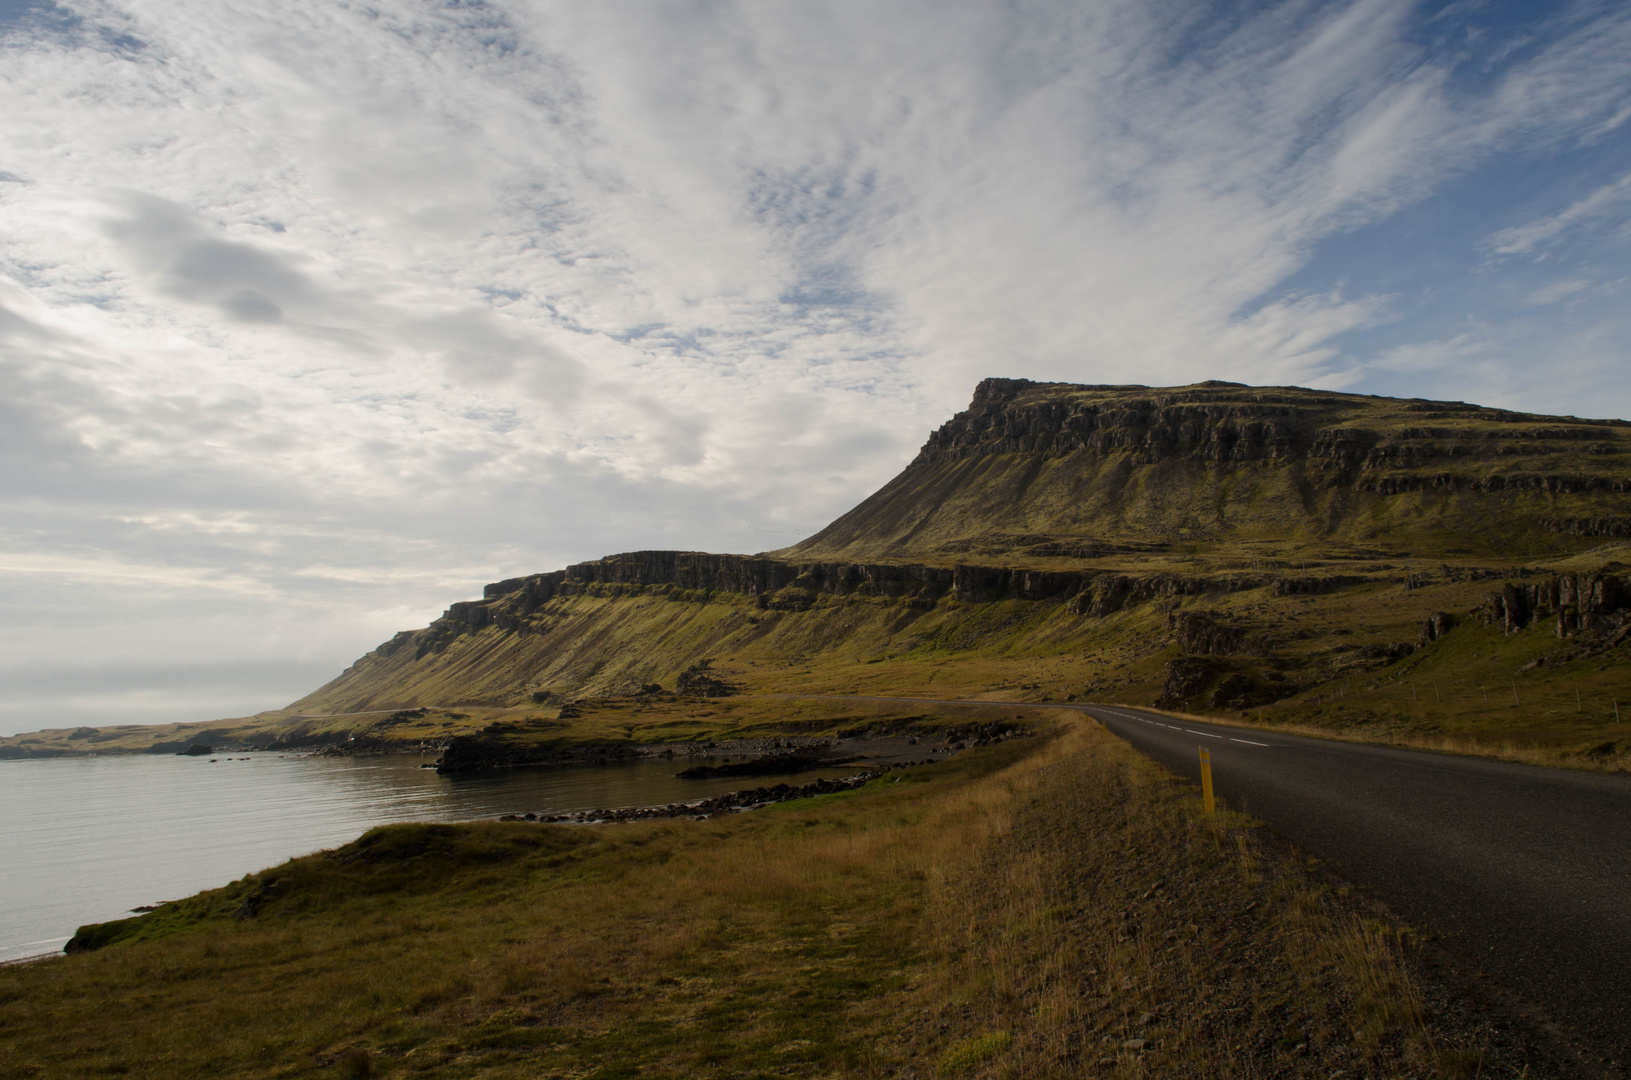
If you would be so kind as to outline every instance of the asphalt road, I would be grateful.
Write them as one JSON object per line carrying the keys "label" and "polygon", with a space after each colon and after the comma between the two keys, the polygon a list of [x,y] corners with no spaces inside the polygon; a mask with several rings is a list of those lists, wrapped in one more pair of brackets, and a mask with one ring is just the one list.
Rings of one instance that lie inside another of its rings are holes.
{"label": "asphalt road", "polygon": [[[1513,764],[1486,759],[1278,734],[1254,729],[1177,720],[1159,713],[1120,706],[1052,705],[1085,712],[1163,765],[1199,782],[1199,747],[1209,749],[1216,792],[1231,808],[1245,810],[1355,884],[1362,885],[1407,922],[1431,934],[1450,956],[1524,1002],[1624,1073],[1631,1073],[1631,781],[1629,777]],[[997,704],[939,701],[934,704]]]}
{"label": "asphalt road", "polygon": [[1158,713],[1123,707],[1089,707],[1082,709],[1139,749],[1179,773],[1199,781],[1199,746],[1210,750],[1215,790],[1231,807],[1246,810],[1356,884],[1361,884],[1407,921],[1438,936],[1445,948],[1624,1066],[1631,1066],[1631,778],[1520,765],[1477,758],[1348,743],[1177,720]]}

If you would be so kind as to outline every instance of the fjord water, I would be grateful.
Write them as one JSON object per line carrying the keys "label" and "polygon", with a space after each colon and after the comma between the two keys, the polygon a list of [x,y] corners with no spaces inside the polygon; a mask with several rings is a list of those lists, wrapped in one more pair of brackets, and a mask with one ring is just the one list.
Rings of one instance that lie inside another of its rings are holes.
{"label": "fjord water", "polygon": [[[525,812],[551,813],[688,801],[777,780],[679,780],[672,775],[684,764],[658,758],[618,764],[442,777],[421,766],[433,759],[414,755],[341,758],[303,757],[262,753],[215,757],[125,756],[0,761],[0,961],[59,949],[79,925],[123,917],[134,907],[185,897],[299,855],[346,843],[373,825],[403,821],[467,821]],[[852,774],[854,766],[802,773],[799,780]]]}

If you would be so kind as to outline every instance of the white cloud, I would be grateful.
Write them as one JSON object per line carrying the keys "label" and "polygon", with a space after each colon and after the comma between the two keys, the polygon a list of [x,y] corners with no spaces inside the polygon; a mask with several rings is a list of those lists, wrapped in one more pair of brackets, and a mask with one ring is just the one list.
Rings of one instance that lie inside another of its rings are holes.
{"label": "white cloud", "polygon": [[1631,215],[1631,172],[1612,182],[1604,185],[1556,213],[1496,232],[1489,239],[1488,245],[1492,254],[1506,256],[1532,254],[1550,245],[1569,232],[1586,225],[1600,223],[1604,218],[1616,216],[1623,220]]}
{"label": "white cloud", "polygon": [[1588,289],[1593,285],[1592,281],[1585,279],[1572,279],[1554,283],[1531,292],[1525,299],[1525,303],[1534,306],[1543,306],[1557,303]]}
{"label": "white cloud", "polygon": [[1528,310],[1522,316],[1497,322],[1468,318],[1457,333],[1440,339],[1424,339],[1383,350],[1373,361],[1374,368],[1408,381],[1419,396],[1451,400],[1463,400],[1534,413],[1596,417],[1624,416],[1631,411],[1631,390],[1623,376],[1624,358],[1631,343],[1631,318],[1560,323]]}
{"label": "white cloud", "polygon": [[[1396,318],[1392,296],[1282,287],[1322,239],[1381,219],[1494,153],[1607,139],[1623,121],[1630,19],[1615,9],[1576,8],[1474,91],[1460,81],[1461,54],[1420,45],[1415,5],[1399,0],[1234,9],[1110,0],[1079,4],[480,4],[70,0],[73,19],[24,19],[0,30],[0,447],[4,447],[0,585],[31,596],[52,574],[77,596],[135,581],[145,602],[175,589],[199,610],[233,596],[258,620],[277,605],[335,628],[324,655],[341,664],[390,617],[418,623],[482,579],[639,546],[773,547],[822,524],[892,473],[984,374],[1159,383],[1203,378],[1343,382],[1361,367],[1334,339]],[[1499,234],[1497,253],[1537,251],[1598,210],[1563,220]],[[256,641],[247,613],[222,640]]]}

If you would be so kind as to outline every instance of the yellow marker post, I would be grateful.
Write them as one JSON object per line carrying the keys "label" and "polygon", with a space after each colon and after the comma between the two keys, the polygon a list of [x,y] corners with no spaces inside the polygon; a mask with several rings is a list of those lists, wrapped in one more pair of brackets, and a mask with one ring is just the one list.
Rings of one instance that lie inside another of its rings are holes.
{"label": "yellow marker post", "polygon": [[1206,747],[1199,747],[1199,753],[1200,759],[1204,806],[1206,812],[1210,814],[1215,812],[1215,803],[1209,752]]}

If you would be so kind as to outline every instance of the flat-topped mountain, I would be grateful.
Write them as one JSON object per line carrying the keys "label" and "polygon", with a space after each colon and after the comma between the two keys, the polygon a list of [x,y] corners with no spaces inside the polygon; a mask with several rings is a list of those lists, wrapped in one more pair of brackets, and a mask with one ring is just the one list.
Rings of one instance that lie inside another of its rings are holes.
{"label": "flat-topped mountain", "polygon": [[1263,388],[1213,381],[1185,387],[1094,386],[989,378],[978,385],[971,406],[931,435],[914,461],[884,488],[807,540],[774,554],[791,559],[918,559],[929,561],[1097,556],[1105,552],[1208,551],[1259,541],[1308,548],[1347,544],[1397,546],[1421,553],[1516,555],[1555,550],[1557,536],[1631,536],[1625,493],[1631,490],[1631,423],[1537,415],[1451,402],[1394,399],[1287,387]]}
{"label": "flat-topped mountain", "polygon": [[[1600,714],[1616,716],[1631,652],[1631,580],[1617,560],[1631,535],[1631,423],[1546,416],[1469,405],[1212,382],[1177,388],[1083,386],[989,379],[895,479],[819,533],[785,550],[749,556],[666,550],[630,552],[492,583],[423,628],[401,632],[284,712],[213,732],[225,744],[280,745],[365,735],[385,745],[445,737],[419,711],[461,709],[528,714],[582,701],[723,692],[920,694],[1016,701],[1093,698],[1235,712],[1269,708],[1298,723],[1419,727],[1422,692],[1412,684],[1406,713],[1347,696],[1444,666],[1433,707],[1453,696],[1467,711],[1455,724],[1507,723],[1533,733],[1590,723],[1589,688],[1599,682]],[[0,755],[108,751],[113,736],[90,730],[3,741]],[[1487,712],[1489,686],[1508,683],[1521,666],[1531,691],[1512,685],[1513,717]],[[147,741],[166,747],[186,733],[154,730]],[[127,750],[142,740],[128,731],[115,741]]]}
{"label": "flat-topped mountain", "polygon": [[[930,435],[919,456],[881,490],[816,535],[785,550],[753,556],[674,551],[635,551],[488,585],[481,599],[456,603],[427,629],[402,632],[294,708],[337,712],[455,703],[512,707],[668,685],[705,660],[735,665],[728,677],[749,688],[897,688],[935,680],[971,693],[1054,692],[1120,684],[1173,702],[1211,693],[1229,666],[1215,660],[1186,667],[1185,655],[1274,654],[1275,678],[1296,666],[1303,674],[1276,684],[1239,674],[1253,689],[1218,700],[1275,700],[1343,669],[1398,660],[1429,619],[1481,603],[1504,626],[1508,601],[1491,606],[1486,580],[1577,572],[1570,555],[1631,532],[1631,423],[1525,414],[1472,405],[1211,382],[1176,388],[1086,386],[986,379],[968,408]],[[1349,634],[1311,669],[1305,654],[1319,650],[1267,629],[1301,616],[1273,611],[1315,596],[1341,622],[1303,640]],[[1455,587],[1432,611],[1415,598],[1435,583]]]}

